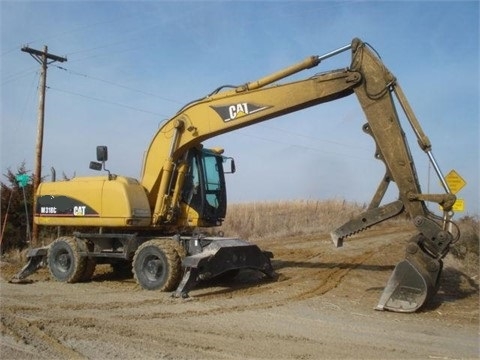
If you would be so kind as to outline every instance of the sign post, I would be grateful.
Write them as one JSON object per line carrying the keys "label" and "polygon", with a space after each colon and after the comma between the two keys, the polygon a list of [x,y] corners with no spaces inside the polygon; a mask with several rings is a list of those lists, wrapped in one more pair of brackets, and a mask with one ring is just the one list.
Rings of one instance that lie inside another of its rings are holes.
{"label": "sign post", "polygon": [[26,232],[27,240],[30,244],[31,240],[30,223],[29,218],[27,202],[25,191],[25,187],[27,186],[30,181],[30,177],[26,174],[20,174],[16,176],[16,180],[23,193],[24,202],[26,217]]}

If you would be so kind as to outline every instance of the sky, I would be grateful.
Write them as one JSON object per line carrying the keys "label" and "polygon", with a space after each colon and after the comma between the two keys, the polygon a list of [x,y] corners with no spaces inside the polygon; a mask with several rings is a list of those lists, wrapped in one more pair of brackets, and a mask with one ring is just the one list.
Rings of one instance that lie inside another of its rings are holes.
{"label": "sky", "polygon": [[[263,77],[312,55],[321,55],[348,44],[356,36],[373,46],[400,84],[432,145],[432,152],[444,176],[453,169],[465,180],[466,186],[456,194],[466,206],[459,216],[479,214],[479,17],[479,1],[175,1],[1,1],[0,5],[1,19],[1,145],[0,162],[2,174],[16,169],[23,161],[32,172],[34,168],[40,66],[32,56],[20,50],[25,45],[41,51],[47,45],[49,53],[67,58],[67,62],[53,62],[48,66],[42,174],[49,181],[52,166],[59,177],[99,175],[87,166],[96,157],[96,145],[107,145],[109,149],[108,169],[114,173],[139,178],[144,153],[159,126],[188,102],[203,97],[221,85],[239,85]],[[207,140],[204,145],[223,147],[227,156],[235,157],[237,172],[227,176],[229,202],[338,199],[368,204],[385,172],[384,164],[374,158],[375,143],[361,129],[366,120],[354,95],[347,98],[310,108]],[[443,193],[440,182],[426,155],[419,148],[405,117],[400,117],[409,141],[423,193]],[[349,67],[350,52],[326,60],[316,67],[280,82],[309,78],[316,73]],[[393,183],[384,201],[395,200],[399,194]],[[439,206],[429,205],[433,212]]]}

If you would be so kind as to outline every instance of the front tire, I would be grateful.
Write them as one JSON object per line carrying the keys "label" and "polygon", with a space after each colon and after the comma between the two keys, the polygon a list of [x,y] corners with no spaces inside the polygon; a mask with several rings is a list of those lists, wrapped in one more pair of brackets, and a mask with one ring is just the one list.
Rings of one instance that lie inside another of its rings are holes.
{"label": "front tire", "polygon": [[137,250],[133,259],[133,270],[134,276],[138,284],[143,288],[149,290],[172,291],[178,286],[181,274],[181,260],[179,254],[172,245],[172,240],[165,240],[155,239],[143,243]]}
{"label": "front tire", "polygon": [[53,278],[60,282],[73,283],[80,281],[84,275],[87,264],[86,257],[81,257],[77,241],[73,237],[63,237],[55,240],[51,245],[48,251],[47,260],[49,270]]}

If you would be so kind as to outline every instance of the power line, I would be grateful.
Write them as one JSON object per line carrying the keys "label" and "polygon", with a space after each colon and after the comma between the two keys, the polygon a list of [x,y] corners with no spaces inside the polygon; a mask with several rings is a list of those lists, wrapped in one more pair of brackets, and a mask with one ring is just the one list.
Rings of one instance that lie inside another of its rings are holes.
{"label": "power line", "polygon": [[288,130],[275,127],[268,125],[261,124],[259,125],[265,128],[274,130],[296,136],[305,138],[310,139],[324,143],[327,143],[344,147],[352,148],[352,147],[360,149],[367,151],[371,150],[364,147],[358,146],[354,144],[347,144],[335,141],[323,139],[318,138],[310,135],[304,134],[299,133]]}
{"label": "power line", "polygon": [[15,46],[17,47],[12,48],[1,53],[1,57],[2,57],[8,54],[20,49],[22,47],[18,46]]}
{"label": "power line", "polygon": [[30,68],[30,69],[25,70],[17,72],[18,73],[8,75],[5,80],[3,77],[2,85],[6,84],[12,81],[16,80],[32,73],[37,72],[37,70],[35,69]]}
{"label": "power line", "polygon": [[49,90],[52,90],[69,94],[100,102],[106,103],[112,105],[118,106],[132,110],[150,114],[157,116],[168,117],[168,115],[163,114],[143,109],[138,108],[131,106],[108,100],[94,97],[87,95],[74,92],[62,89],[55,88],[51,87],[48,87]]}
{"label": "power line", "polygon": [[[365,157],[331,151],[313,147],[303,144],[287,142],[279,140],[267,138],[255,135],[243,133],[244,132],[238,132],[239,135],[251,138],[254,138],[262,141],[275,143],[308,150],[332,155],[358,159],[363,160],[367,160],[369,161],[374,159],[374,157],[368,158]],[[345,148],[348,146],[344,144]]]}
{"label": "power line", "polygon": [[107,80],[92,76],[82,73],[76,72],[60,66],[54,65],[58,69],[65,71],[70,74],[83,77],[101,82],[105,83],[109,85],[135,92],[139,93],[164,100],[170,102],[181,105],[184,105],[181,102],[155,94],[127,86],[120,84]]}

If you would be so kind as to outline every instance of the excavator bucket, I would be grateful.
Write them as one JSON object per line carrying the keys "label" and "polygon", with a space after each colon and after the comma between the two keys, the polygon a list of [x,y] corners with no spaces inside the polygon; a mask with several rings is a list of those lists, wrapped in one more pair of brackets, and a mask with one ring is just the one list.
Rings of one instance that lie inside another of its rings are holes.
{"label": "excavator bucket", "polygon": [[407,250],[406,259],[397,264],[385,287],[378,304],[375,310],[387,310],[397,312],[414,312],[422,307],[436,292],[438,288],[438,281],[442,268],[442,261],[431,257],[422,250],[417,243],[412,242],[408,245]]}

